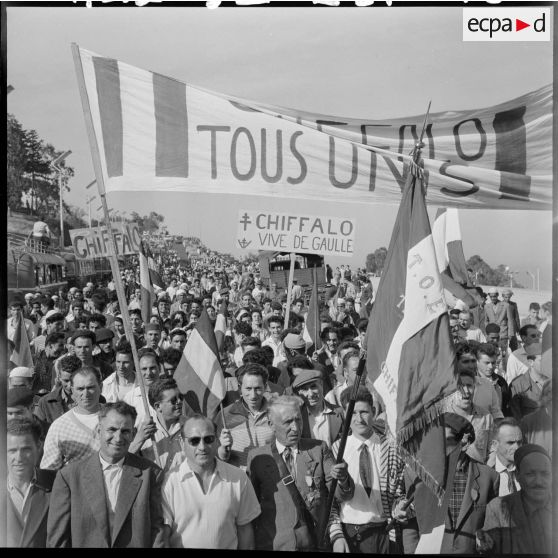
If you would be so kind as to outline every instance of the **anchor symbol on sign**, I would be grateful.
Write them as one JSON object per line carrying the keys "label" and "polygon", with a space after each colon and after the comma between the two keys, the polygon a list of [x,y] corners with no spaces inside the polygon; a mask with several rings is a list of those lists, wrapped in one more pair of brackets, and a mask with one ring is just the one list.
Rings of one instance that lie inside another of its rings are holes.
{"label": "anchor symbol on sign", "polygon": [[238,242],[241,248],[245,249],[246,248],[253,242],[251,241],[247,241],[244,237],[242,240],[238,240]]}

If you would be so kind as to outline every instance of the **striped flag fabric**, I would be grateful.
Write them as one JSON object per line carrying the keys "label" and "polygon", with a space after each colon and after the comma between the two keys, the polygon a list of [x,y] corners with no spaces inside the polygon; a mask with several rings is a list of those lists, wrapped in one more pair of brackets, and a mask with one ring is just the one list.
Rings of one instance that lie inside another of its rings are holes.
{"label": "striped flag fabric", "polygon": [[213,420],[216,415],[220,404],[224,398],[226,393],[224,374],[221,367],[215,334],[214,330],[206,310],[204,309],[185,346],[182,357],[174,373],[174,377],[180,391],[185,397],[187,403],[195,412],[199,412]]}
{"label": "striped flag fabric", "polygon": [[227,323],[226,319],[227,309],[225,301],[222,301],[219,307],[214,328],[215,336],[217,345],[217,349],[219,354],[223,351],[224,344],[227,328]]}
{"label": "striped flag fabric", "polygon": [[439,270],[444,288],[448,299],[454,298],[462,300],[470,308],[477,306],[478,302],[471,292],[473,286],[469,278],[463,247],[458,211],[456,208],[439,208],[432,226],[432,233]]}
{"label": "striped flag fabric", "polygon": [[154,286],[163,288],[164,284],[158,272],[149,246],[145,240],[142,240],[140,244],[139,259],[140,276],[141,298],[141,309],[143,321],[147,323],[151,315],[155,299]]}
{"label": "striped flag fabric", "polygon": [[421,170],[415,163],[408,173],[384,268],[370,316],[365,342],[367,353],[367,383],[381,396],[386,412],[386,423],[389,433],[396,438],[406,457],[406,461],[431,490],[440,498],[443,494],[443,477],[445,458],[443,437],[439,436],[435,451],[421,452],[421,441],[429,430],[444,431],[435,427],[444,409],[444,398],[457,389],[454,371],[455,358],[446,306],[425,201]]}
{"label": "striped flag fabric", "polygon": [[319,350],[321,347],[319,310],[319,302],[316,271],[316,268],[312,268],[312,290],[303,331],[303,337],[307,344],[307,349],[309,349],[313,346],[315,350]]}
{"label": "striped flag fabric", "polygon": [[34,367],[33,359],[28,335],[26,330],[24,317],[22,312],[19,310],[19,318],[18,325],[14,332],[13,340],[14,346],[10,359],[16,366],[29,367]]}

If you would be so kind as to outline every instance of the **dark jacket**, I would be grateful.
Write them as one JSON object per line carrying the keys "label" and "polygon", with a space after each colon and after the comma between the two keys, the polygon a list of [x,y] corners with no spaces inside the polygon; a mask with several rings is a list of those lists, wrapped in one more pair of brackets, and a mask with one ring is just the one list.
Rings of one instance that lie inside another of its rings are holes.
{"label": "dark jacket", "polygon": [[[311,546],[297,547],[295,529],[300,523],[300,514],[283,482],[271,450],[271,445],[250,450],[247,469],[263,512],[253,523],[255,534],[255,549],[266,550],[312,550]],[[321,517],[332,481],[330,471],[335,462],[333,455],[325,443],[321,441],[301,438],[299,442],[299,453],[296,460],[296,486],[314,520],[318,525],[318,533],[323,527],[323,523],[327,518]],[[337,484],[336,497],[341,500],[352,499],[354,492],[354,483],[350,478],[350,488],[344,493]]]}
{"label": "dark jacket", "polygon": [[57,388],[45,395],[40,399],[38,404],[35,409],[35,414],[38,418],[49,426],[58,418],[68,411],[71,407],[67,406],[61,396],[62,386],[58,386]]}
{"label": "dark jacket", "polygon": [[46,546],[47,530],[47,519],[49,507],[50,495],[56,472],[40,469],[36,469],[36,480],[30,496],[29,505],[29,514],[25,523],[23,524],[10,498],[8,498],[7,507],[7,537],[6,544],[8,547],[31,548],[43,548]]}
{"label": "dark jacket", "polygon": [[89,548],[93,547],[102,548],[148,547],[161,546],[163,541],[163,519],[161,503],[161,492],[162,470],[150,461],[129,453],[125,457],[114,517],[112,535],[109,530],[106,493],[104,489],[104,480],[98,451],[84,460],[71,463],[58,472],[52,491],[47,530],[47,546],[58,548]]}

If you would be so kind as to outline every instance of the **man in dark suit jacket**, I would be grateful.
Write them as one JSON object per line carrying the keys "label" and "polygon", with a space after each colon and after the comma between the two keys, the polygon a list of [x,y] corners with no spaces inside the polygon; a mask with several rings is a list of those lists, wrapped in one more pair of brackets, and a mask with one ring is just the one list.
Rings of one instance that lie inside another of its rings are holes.
{"label": "man in dark suit jacket", "polygon": [[151,462],[127,452],[134,435],[135,409],[123,401],[106,404],[99,413],[98,433],[100,438],[100,451],[81,461],[71,463],[59,471],[54,483],[48,520],[47,547],[71,547],[75,548],[98,547],[160,547],[164,545],[161,493],[162,470]]}
{"label": "man in dark suit jacket", "polygon": [[[446,432],[446,451],[448,467],[444,501],[440,509],[445,511],[445,531],[441,545],[440,554],[474,554],[476,550],[476,532],[484,525],[486,504],[498,495],[499,485],[499,476],[495,470],[470,458],[466,452],[468,445],[474,441],[474,428],[468,420],[453,413],[445,413],[441,419]],[[436,499],[432,491],[423,482],[417,482],[414,494],[414,506],[418,523],[419,532],[423,532],[425,524],[432,523],[433,510],[438,509]]]}
{"label": "man in dark suit jacket", "polygon": [[41,430],[38,423],[26,418],[17,418],[8,421],[7,430],[7,463],[8,467],[7,510],[7,535],[6,546],[10,547],[31,548],[44,548],[46,544],[47,532],[47,518],[51,488],[54,480],[55,472],[38,469],[34,466],[38,461],[41,448]]}
{"label": "man in dark suit jacket", "polygon": [[[251,450],[248,456],[247,469],[263,512],[254,522],[256,549],[269,550],[317,550],[317,535],[321,533],[327,518],[323,514],[332,480],[339,480],[335,496],[341,500],[350,499],[354,493],[354,483],[348,474],[346,463],[336,464],[332,454],[324,442],[301,438],[302,422],[299,397],[281,396],[272,401],[269,407],[269,420],[276,439],[269,445]],[[296,488],[300,497],[296,503],[288,485]],[[285,476],[280,469],[291,473]]]}

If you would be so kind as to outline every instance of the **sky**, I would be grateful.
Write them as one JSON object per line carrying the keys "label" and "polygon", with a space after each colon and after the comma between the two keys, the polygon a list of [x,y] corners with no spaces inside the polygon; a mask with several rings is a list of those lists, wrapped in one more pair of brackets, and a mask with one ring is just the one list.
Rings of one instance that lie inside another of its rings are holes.
{"label": "sky", "polygon": [[[95,179],[70,47],[73,41],[80,47],[211,90],[259,102],[331,115],[368,119],[382,119],[423,114],[430,100],[433,112],[482,108],[506,101],[552,83],[552,42],[487,43],[462,42],[462,8],[459,4],[443,7],[356,7],[354,2],[343,2],[349,7],[222,7],[211,10],[204,7],[161,5],[115,7],[78,5],[68,3],[68,7],[12,6],[7,7],[7,83],[15,87],[7,98],[8,109],[26,129],[35,129],[43,139],[61,150],[73,150],[67,161],[75,170],[65,202],[86,209],[86,185]],[[335,215],[355,220],[354,258],[328,258],[330,265],[350,264],[352,268],[364,265],[367,253],[389,244],[397,206],[353,204],[237,196],[218,197],[205,194],[162,193],[129,195],[115,192],[108,195],[109,206],[122,213],[136,211],[142,215],[154,210],[163,215],[170,234],[198,235],[209,248],[238,255],[242,252],[234,247],[238,209],[271,209],[318,215]],[[527,272],[540,273],[540,289],[551,289],[552,241],[552,211],[462,210],[460,216],[465,257],[478,254],[492,267],[503,264],[518,272],[515,279],[527,287],[533,284]],[[92,204],[94,215],[99,205],[99,196]],[[437,209],[428,208],[432,217]]]}

